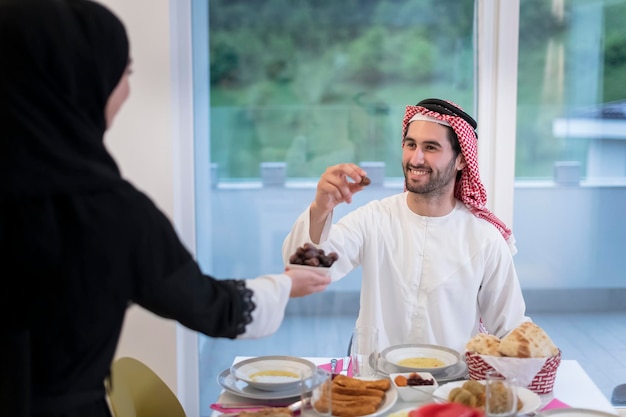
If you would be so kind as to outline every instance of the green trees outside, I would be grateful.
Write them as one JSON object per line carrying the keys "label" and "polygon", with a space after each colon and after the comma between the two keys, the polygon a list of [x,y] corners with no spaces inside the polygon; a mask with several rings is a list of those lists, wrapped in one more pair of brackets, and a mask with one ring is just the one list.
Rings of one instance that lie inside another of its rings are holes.
{"label": "green trees outside", "polygon": [[232,178],[258,177],[260,161],[287,161],[289,177],[318,177],[329,164],[350,161],[385,160],[388,175],[400,176],[401,124],[405,106],[428,96],[448,97],[467,108],[471,108],[473,92],[473,2],[465,0],[389,0],[385,1],[359,0],[268,0],[263,2],[238,0],[211,0],[209,4],[212,161],[219,163],[221,176]]}
{"label": "green trees outside", "polygon": [[[327,165],[340,162],[385,161],[387,176],[401,176],[400,163],[401,121],[405,106],[426,97],[450,98],[473,114],[474,76],[474,0],[209,0],[211,114],[211,160],[219,164],[221,176],[228,178],[258,177],[260,161],[287,161],[289,177],[318,177]],[[571,24],[567,12],[584,0],[568,0],[565,15],[555,15],[550,7],[553,2],[544,0],[521,0],[519,93],[517,173],[521,175],[543,175],[557,155],[569,152],[579,155],[584,149],[574,150],[551,136],[550,120],[567,109],[566,86],[557,86],[545,70],[550,68],[550,48],[566,47]],[[604,87],[597,102],[626,98],[626,88],[619,78],[626,64],[626,35],[620,25],[626,15],[625,3],[613,0],[605,7],[603,65]],[[537,103],[549,103],[551,111],[547,112]],[[546,163],[537,165],[537,160],[543,158]]]}

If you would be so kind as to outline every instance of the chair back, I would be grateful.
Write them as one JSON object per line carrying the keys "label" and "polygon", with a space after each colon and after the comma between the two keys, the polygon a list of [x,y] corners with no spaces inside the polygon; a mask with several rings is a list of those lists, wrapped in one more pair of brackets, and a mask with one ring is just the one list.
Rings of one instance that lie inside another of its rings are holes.
{"label": "chair back", "polygon": [[109,400],[114,417],[185,417],[185,413],[183,408],[176,396],[162,379],[151,369],[139,360],[127,356],[114,361],[111,371],[111,387],[109,395]]}

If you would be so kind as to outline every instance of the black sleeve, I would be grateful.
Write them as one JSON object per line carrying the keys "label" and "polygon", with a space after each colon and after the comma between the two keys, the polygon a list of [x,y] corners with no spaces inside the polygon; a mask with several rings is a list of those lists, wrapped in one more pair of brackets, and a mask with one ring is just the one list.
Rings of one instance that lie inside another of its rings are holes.
{"label": "black sleeve", "polygon": [[203,274],[189,252],[185,249],[168,219],[164,215],[150,200],[144,197],[143,208],[140,219],[138,246],[135,265],[137,280],[134,301],[145,308],[163,317],[174,319],[191,329],[199,331],[211,337],[221,337],[234,338],[245,331],[245,327],[251,320],[251,312],[254,308],[251,298],[253,292],[245,287],[245,282],[240,280],[219,280]]}

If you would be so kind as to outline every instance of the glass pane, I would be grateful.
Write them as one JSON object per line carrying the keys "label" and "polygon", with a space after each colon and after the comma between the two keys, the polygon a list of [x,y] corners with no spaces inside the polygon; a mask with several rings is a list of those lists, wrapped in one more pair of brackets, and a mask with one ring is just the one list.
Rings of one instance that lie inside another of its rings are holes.
{"label": "glass pane", "polygon": [[273,0],[264,2],[212,0],[209,4],[211,107],[211,161],[218,166],[220,181],[260,178],[260,164],[264,162],[286,163],[286,177],[318,177],[328,165],[343,162],[384,161],[389,176],[400,176],[400,128],[404,107],[428,96],[449,97],[471,110],[473,99],[472,1],[455,2],[434,0],[372,1],[365,2],[356,0],[331,2]]}
{"label": "glass pane", "polygon": [[[449,98],[474,114],[474,1],[466,0],[315,1],[311,0],[210,0],[206,12],[206,2],[196,1],[194,32],[205,31],[207,45],[194,47],[195,77],[206,77],[207,91],[194,86],[194,95],[210,97],[210,106],[195,105],[196,120],[207,121],[207,135],[196,133],[196,162],[196,174],[208,186],[197,188],[196,205],[198,230],[197,255],[204,270],[215,277],[250,277],[282,271],[281,246],[294,221],[313,199],[317,180],[327,166],[343,162],[367,164],[368,174],[379,181],[347,208],[338,208],[336,216],[370,200],[395,193],[403,188],[401,165],[401,126],[405,107],[428,97]],[[274,354],[344,357],[358,309],[360,278],[359,269],[331,286],[325,293],[290,301],[285,321],[275,336],[254,341],[230,341],[199,337],[201,415],[211,414],[209,407],[222,389],[216,382],[218,374],[229,367],[235,356]],[[196,17],[209,14],[205,23]]]}
{"label": "glass pane", "polygon": [[[519,85],[516,166],[516,230],[521,245],[526,244],[517,260],[520,270],[530,272],[523,275],[527,287],[594,287],[621,286],[620,252],[623,247],[626,225],[620,208],[626,200],[626,87],[622,75],[626,69],[626,35],[623,29],[623,20],[626,16],[626,1],[558,1],[526,0],[521,2],[519,65]],[[542,231],[553,237],[537,242],[536,233]],[[523,233],[528,239],[519,238]]]}
{"label": "glass pane", "polygon": [[[626,15],[626,2],[619,0],[590,1],[582,0],[555,0],[548,2],[541,0],[522,0],[520,13],[519,65],[518,72],[518,119],[516,161],[516,178],[521,179],[554,179],[554,174],[578,173],[579,177],[595,182],[606,182],[612,180],[622,183],[626,177],[626,134],[624,116],[626,109],[626,83],[622,80],[626,66],[626,33],[623,29],[623,19]],[[561,171],[554,168],[566,167]],[[566,179],[560,176],[556,180]]]}
{"label": "glass pane", "polygon": [[[531,308],[535,311],[579,311],[608,310],[619,308],[618,289],[624,290],[623,259],[626,243],[626,220],[622,212],[626,201],[626,85],[623,74],[626,70],[626,32],[623,28],[626,17],[626,1],[622,0],[521,0],[520,19],[515,201],[514,206],[514,227],[519,251],[515,259],[522,286],[529,293],[539,294]],[[613,387],[623,382],[624,375],[610,374],[581,362],[605,394],[609,395]],[[585,352],[580,358],[592,358],[593,354]]]}

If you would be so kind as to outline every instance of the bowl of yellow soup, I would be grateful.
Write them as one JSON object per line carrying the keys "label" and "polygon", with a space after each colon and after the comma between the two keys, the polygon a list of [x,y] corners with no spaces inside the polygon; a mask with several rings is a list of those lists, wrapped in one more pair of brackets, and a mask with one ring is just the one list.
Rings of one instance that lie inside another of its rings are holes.
{"label": "bowl of yellow soup", "polygon": [[429,372],[434,375],[442,372],[458,364],[461,359],[461,355],[456,350],[442,346],[423,344],[403,344],[388,347],[381,352],[381,357],[390,364],[397,369],[397,372]]}
{"label": "bowl of yellow soup", "polygon": [[316,371],[316,367],[314,363],[303,358],[288,356],[261,356],[244,360],[236,363],[230,369],[231,374],[238,380],[244,382],[253,388],[265,391],[280,391],[293,389],[297,387],[301,379],[308,379],[314,375]]}

